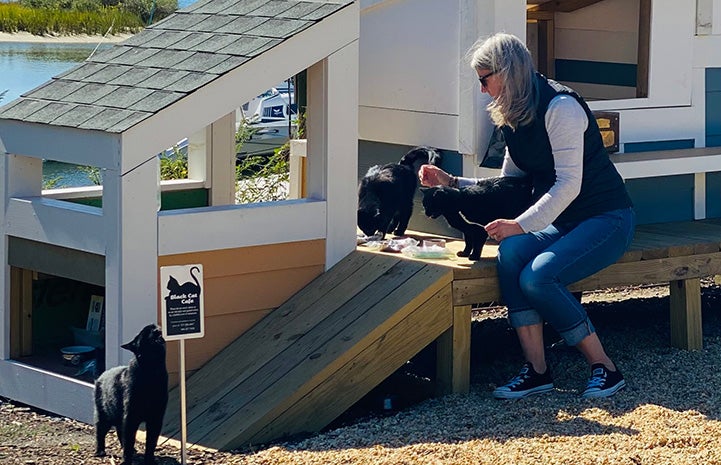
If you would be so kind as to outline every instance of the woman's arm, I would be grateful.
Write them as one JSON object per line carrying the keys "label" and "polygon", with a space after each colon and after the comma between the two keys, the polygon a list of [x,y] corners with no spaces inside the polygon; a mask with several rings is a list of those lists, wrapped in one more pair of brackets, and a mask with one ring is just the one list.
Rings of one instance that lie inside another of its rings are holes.
{"label": "woman's arm", "polygon": [[545,116],[545,123],[552,149],[556,174],[556,180],[553,186],[533,205],[515,219],[525,232],[542,230],[553,222],[577,196],[580,192],[583,172],[584,133],[588,125],[588,119],[581,105],[571,95],[560,95],[551,100]]}

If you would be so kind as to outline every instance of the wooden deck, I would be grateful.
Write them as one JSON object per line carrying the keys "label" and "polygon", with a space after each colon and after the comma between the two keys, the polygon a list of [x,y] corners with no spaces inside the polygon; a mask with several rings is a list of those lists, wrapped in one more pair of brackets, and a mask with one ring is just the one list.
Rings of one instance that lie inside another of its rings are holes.
{"label": "wooden deck", "polygon": [[[463,258],[430,260],[412,259],[397,253],[371,252],[361,247],[327,271],[237,339],[187,380],[188,442],[217,449],[229,449],[266,442],[301,433],[319,431],[426,346],[436,340],[438,393],[468,393],[470,377],[471,311],[473,305],[500,301],[495,262],[497,246],[488,242],[481,260],[475,263]],[[631,249],[615,264],[571,287],[575,292],[646,283],[670,283],[671,345],[695,350],[702,347],[700,292],[700,278],[721,273],[721,219],[639,226]],[[173,389],[163,430],[165,436],[179,437],[178,390]],[[447,238],[447,247],[455,252],[463,246],[462,240]],[[418,239],[438,236],[408,233]]]}
{"label": "wooden deck", "polygon": [[[687,349],[700,349],[702,344],[700,310],[700,278],[721,274],[721,219],[702,220],[644,225],[638,226],[631,247],[617,263],[569,287],[573,291],[586,291],[630,285],[656,283],[670,283],[671,305],[671,345]],[[496,272],[495,260],[497,245],[489,241],[484,248],[481,261],[472,262],[464,258],[446,259],[434,261],[453,270],[453,304],[457,312],[469,312],[472,305],[501,301]],[[463,248],[463,240],[446,238],[448,248],[455,252]],[[412,237],[419,239],[439,237],[420,233],[408,233]]]}

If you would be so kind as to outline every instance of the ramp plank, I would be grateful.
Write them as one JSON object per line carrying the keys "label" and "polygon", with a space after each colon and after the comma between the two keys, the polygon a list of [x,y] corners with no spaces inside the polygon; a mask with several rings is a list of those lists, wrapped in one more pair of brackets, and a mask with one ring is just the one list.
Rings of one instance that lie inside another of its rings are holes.
{"label": "ramp plank", "polygon": [[[243,405],[257,402],[255,398],[281,379],[286,387],[294,380],[288,377],[290,372],[306,358],[323,349],[328,350],[323,346],[338,333],[350,325],[369,308],[404,284],[424,267],[422,263],[398,263],[372,285],[361,290],[346,302],[336,300],[334,309],[323,319],[317,319],[312,327],[307,329],[304,334],[287,341],[283,350],[271,357],[265,357],[261,360],[249,360],[249,364],[255,368],[254,372],[244,372],[238,382],[223,388],[224,396],[217,396],[212,404],[208,403],[209,412],[197,416],[189,422],[189,437],[191,441],[200,440],[216,427],[218,421],[230,415]],[[246,353],[237,353],[235,361],[236,365],[247,357]],[[346,342],[356,342],[350,339]]]}
{"label": "ramp plank", "polygon": [[404,318],[443,286],[448,286],[452,278],[451,272],[447,268],[424,265],[418,262],[404,261],[398,267],[413,270],[422,267],[402,283],[387,284],[379,279],[367,293],[374,292],[378,285],[378,298],[364,297],[358,300],[361,305],[347,305],[337,310],[332,317],[320,323],[279,356],[265,365],[253,377],[246,380],[213,405],[207,414],[202,416],[189,430],[194,442],[225,449],[234,436],[248,430],[260,428],[273,418],[273,411],[284,410],[291,399],[304,395],[368,345],[372,339],[385,333],[389,326]]}
{"label": "ramp plank", "polygon": [[360,399],[363,395],[390,375],[404,363],[434,340],[452,324],[451,312],[438,312],[440,306],[447,305],[450,298],[450,289],[447,285],[439,293],[378,337],[360,353],[324,379],[322,383],[296,402],[286,410],[277,414],[274,420],[256,434],[248,438],[236,438],[237,443],[259,443],[300,433],[317,432]]}
{"label": "ramp plank", "polygon": [[[334,311],[339,306],[383,275],[398,262],[399,258],[354,252],[307,285],[288,301],[259,322],[228,346],[187,380],[188,422],[203,414],[210,405],[255,372],[258,368],[281,352],[315,323]],[[172,437],[180,434],[180,411],[176,407],[167,411],[163,429],[164,435]],[[179,406],[179,389],[175,388],[170,393],[169,405]]]}

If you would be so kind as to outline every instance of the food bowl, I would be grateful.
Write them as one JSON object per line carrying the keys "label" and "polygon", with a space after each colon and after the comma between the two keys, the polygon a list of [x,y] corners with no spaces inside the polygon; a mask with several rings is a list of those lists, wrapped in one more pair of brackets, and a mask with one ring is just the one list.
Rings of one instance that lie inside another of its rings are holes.
{"label": "food bowl", "polygon": [[80,345],[78,346],[70,346],[61,348],[61,351],[63,359],[66,364],[75,366],[79,365],[83,362],[94,358],[95,348],[96,347]]}

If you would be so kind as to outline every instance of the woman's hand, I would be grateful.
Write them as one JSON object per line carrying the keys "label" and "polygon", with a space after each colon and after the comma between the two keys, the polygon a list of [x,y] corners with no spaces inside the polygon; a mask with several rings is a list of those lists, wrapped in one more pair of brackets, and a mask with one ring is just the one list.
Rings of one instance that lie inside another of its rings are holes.
{"label": "woman's hand", "polygon": [[484,227],[490,238],[498,242],[500,242],[507,237],[525,233],[521,227],[515,220],[498,219],[489,223]]}
{"label": "woman's hand", "polygon": [[452,176],[435,165],[425,164],[420,167],[418,174],[421,185],[426,187],[443,186],[448,186]]}

